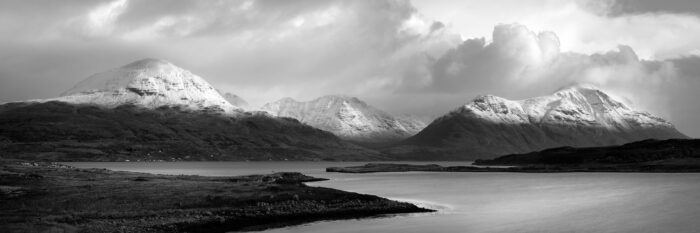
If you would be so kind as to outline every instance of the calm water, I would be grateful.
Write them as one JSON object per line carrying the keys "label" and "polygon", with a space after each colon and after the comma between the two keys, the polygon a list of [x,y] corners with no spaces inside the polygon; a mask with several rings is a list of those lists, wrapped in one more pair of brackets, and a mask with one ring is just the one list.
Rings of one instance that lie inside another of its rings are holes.
{"label": "calm water", "polygon": [[[505,173],[424,173],[418,172],[402,173],[352,174],[325,173],[324,168],[330,166],[347,166],[365,163],[291,162],[182,162],[178,163],[68,163],[78,167],[98,167],[120,170],[169,174],[193,174],[218,176],[254,174],[284,171],[295,171],[332,180],[308,184],[388,197],[393,199],[413,202],[440,211],[432,214],[415,214],[356,220],[327,221],[265,231],[270,232],[316,232],[320,233],[345,232],[564,232],[700,232],[700,174],[585,173],[537,174]],[[445,165],[463,165],[466,163],[441,163]]]}

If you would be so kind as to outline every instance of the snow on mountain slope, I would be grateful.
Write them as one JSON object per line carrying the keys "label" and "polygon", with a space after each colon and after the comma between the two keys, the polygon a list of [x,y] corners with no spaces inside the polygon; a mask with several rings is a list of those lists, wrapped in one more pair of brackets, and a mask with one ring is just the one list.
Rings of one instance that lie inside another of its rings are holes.
{"label": "snow on mountain slope", "polygon": [[453,114],[461,114],[465,116],[479,118],[497,123],[524,124],[538,124],[567,125],[599,127],[619,131],[633,130],[637,128],[648,128],[659,127],[674,128],[671,124],[663,119],[645,112],[637,111],[614,99],[602,91],[592,86],[584,86],[580,85],[558,91],[552,95],[517,101],[513,101],[490,95],[477,97],[474,101],[454,111]]}
{"label": "snow on mountain slope", "polygon": [[331,132],[340,137],[345,139],[368,142],[383,142],[402,139],[413,135],[426,126],[423,122],[405,117],[395,117],[385,112],[375,108],[358,99],[353,97],[328,95],[306,102],[300,102],[289,98],[285,98],[272,103],[265,104],[261,109],[275,116],[290,117],[317,128]]}
{"label": "snow on mountain slope", "polygon": [[240,108],[232,105],[226,100],[207,82],[202,78],[167,61],[156,59],[143,59],[118,68],[95,74],[80,82],[61,96],[50,100],[55,100],[78,104],[95,104],[108,107],[114,107],[125,104],[132,104],[148,108],[156,108],[162,106],[178,106],[193,110],[205,110],[222,111],[228,113],[241,112]]}
{"label": "snow on mountain slope", "polygon": [[649,113],[635,110],[593,86],[587,85],[578,85],[557,91],[553,95],[514,101],[490,95],[480,96],[469,103],[437,119],[418,134],[401,143],[405,146],[392,149],[394,154],[409,154],[415,152],[415,148],[407,149],[412,146],[422,147],[422,150],[429,150],[449,156],[467,159],[480,158],[488,158],[499,155],[515,153],[522,153],[563,146],[572,146],[577,147],[614,145],[652,138],[658,139],[687,138],[677,131],[671,123]]}

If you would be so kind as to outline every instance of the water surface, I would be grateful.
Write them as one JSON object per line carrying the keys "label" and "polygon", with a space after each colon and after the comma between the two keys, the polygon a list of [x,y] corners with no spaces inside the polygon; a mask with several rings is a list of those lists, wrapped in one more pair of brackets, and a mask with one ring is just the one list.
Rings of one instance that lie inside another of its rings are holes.
{"label": "water surface", "polygon": [[[330,181],[310,183],[308,184],[382,196],[393,199],[413,202],[440,211],[430,214],[413,214],[379,218],[316,222],[303,225],[265,231],[270,232],[400,232],[404,233],[417,232],[698,232],[700,223],[700,174],[686,173],[665,174],[655,173],[431,173],[422,172],[357,174],[324,173],[325,167],[359,165],[365,163],[327,162],[197,162],[153,163],[134,162],[130,163],[68,163],[78,167],[97,167],[120,170],[166,174],[191,174],[215,176],[257,174],[284,171],[298,171],[312,176],[330,178]],[[469,163],[438,163],[445,165],[464,165]]]}

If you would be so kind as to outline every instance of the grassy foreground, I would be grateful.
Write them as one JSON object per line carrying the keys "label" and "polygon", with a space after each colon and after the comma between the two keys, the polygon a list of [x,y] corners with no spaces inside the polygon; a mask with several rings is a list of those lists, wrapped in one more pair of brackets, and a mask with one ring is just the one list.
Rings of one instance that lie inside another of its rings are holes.
{"label": "grassy foreground", "polygon": [[412,204],[393,201],[384,198],[326,188],[305,186],[303,182],[323,180],[298,173],[281,173],[233,177],[176,176],[114,171],[103,169],[79,169],[55,163],[42,163],[15,161],[0,161],[0,228],[5,232],[217,232],[265,229],[319,220],[355,218],[396,213],[429,212],[433,210],[420,208]]}

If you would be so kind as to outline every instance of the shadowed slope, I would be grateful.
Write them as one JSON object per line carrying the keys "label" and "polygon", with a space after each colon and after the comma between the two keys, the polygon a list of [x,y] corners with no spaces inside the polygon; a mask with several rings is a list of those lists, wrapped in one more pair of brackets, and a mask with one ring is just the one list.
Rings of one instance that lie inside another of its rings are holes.
{"label": "shadowed slope", "polygon": [[234,116],[207,113],[203,111],[188,111],[177,108],[163,107],[156,109],[148,109],[131,105],[124,105],[114,108],[104,108],[88,105],[75,105],[59,102],[47,102],[45,103],[14,103],[0,106],[0,151],[3,157],[14,157],[58,161],[110,161],[137,160],[370,160],[384,159],[376,152],[365,149],[339,139],[330,133],[304,125],[291,118],[276,118],[261,114],[246,114]]}

